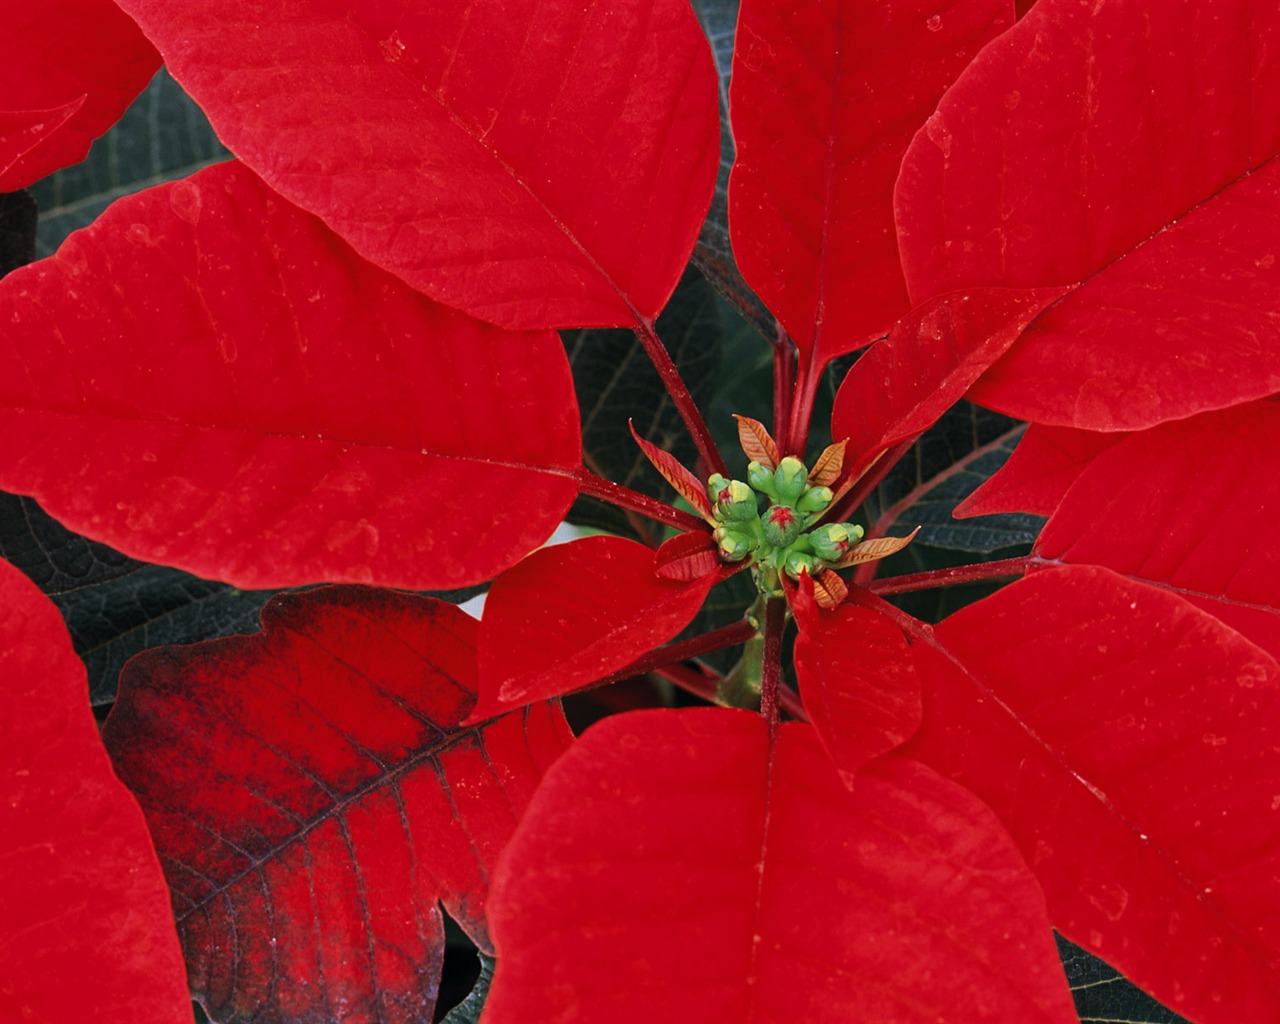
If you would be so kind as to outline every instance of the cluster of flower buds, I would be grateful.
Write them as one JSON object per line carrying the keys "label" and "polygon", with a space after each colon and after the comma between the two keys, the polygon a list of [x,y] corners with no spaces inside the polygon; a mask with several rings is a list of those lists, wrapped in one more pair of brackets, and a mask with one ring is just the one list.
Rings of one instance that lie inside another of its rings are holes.
{"label": "cluster of flower buds", "polygon": [[[730,480],[717,473],[708,480],[708,494],[717,525],[713,535],[723,560],[734,563],[751,556],[760,567],[798,578],[801,573],[813,574],[838,563],[863,536],[862,527],[837,523],[813,525],[830,506],[835,496],[829,486],[814,481],[809,469],[797,458],[788,455],[772,466],[754,459],[748,464],[747,481]],[[760,514],[760,497],[768,498],[768,510]]]}

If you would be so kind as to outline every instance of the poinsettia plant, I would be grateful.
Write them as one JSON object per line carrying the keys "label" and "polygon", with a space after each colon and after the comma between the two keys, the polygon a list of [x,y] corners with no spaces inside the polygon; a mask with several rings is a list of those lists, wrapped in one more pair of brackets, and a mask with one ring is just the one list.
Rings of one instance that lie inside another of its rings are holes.
{"label": "poinsettia plant", "polygon": [[[203,111],[234,158],[120,199],[57,250],[0,282],[0,488],[37,502],[104,564],[184,570],[194,595],[260,593],[261,630],[145,650],[92,692],[111,712],[98,738],[80,663],[53,604],[18,568],[0,562],[5,712],[0,729],[0,1012],[12,1020],[190,1020],[190,992],[214,1021],[430,1021],[435,1008],[449,914],[482,954],[481,983],[452,1021],[1077,1021],[1053,931],[1099,955],[1186,1019],[1272,1022],[1280,1011],[1280,565],[1270,527],[1280,506],[1280,163],[1280,8],[1247,0],[740,0],[504,0],[497,2],[50,0],[6,9],[0,73],[0,190],[14,192],[79,159],[163,64]],[[708,391],[685,380],[704,335],[672,298],[691,259],[758,334],[773,407],[708,425]],[[950,528],[911,517],[963,497],[958,516],[1046,516],[1029,552],[975,561],[1005,543],[958,542],[959,564],[905,563]],[[980,582],[989,592],[937,621],[911,601],[934,589]],[[629,416],[615,388],[640,351],[660,384]],[[595,440],[599,419],[655,474],[617,470]],[[587,690],[600,720],[574,737],[561,701]],[[631,332],[579,416],[592,363],[618,336]],[[566,517],[607,528],[560,546],[541,546]],[[480,621],[433,591],[487,588]]]}

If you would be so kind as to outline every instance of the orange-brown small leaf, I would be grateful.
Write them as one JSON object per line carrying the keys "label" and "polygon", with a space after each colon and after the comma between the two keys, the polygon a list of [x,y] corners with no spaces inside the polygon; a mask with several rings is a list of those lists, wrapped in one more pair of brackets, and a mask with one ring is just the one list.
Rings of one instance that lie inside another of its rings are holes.
{"label": "orange-brown small leaf", "polygon": [[781,459],[781,455],[776,443],[762,423],[749,417],[735,414],[741,447],[749,460],[757,462],[771,470],[776,468]]}
{"label": "orange-brown small leaf", "polygon": [[839,569],[884,558],[905,548],[914,538],[920,528],[918,527],[905,537],[884,537],[865,540],[854,546],[836,566]]}
{"label": "orange-brown small leaf", "polygon": [[717,570],[720,564],[715,543],[708,534],[697,532],[685,532],[670,538],[660,546],[655,556],[655,572],[661,578],[684,582],[691,582],[704,577]]}
{"label": "orange-brown small leaf", "polygon": [[845,451],[849,439],[844,439],[827,447],[820,455],[809,473],[808,480],[809,484],[815,487],[825,486],[830,487],[839,477],[842,471]]}
{"label": "orange-brown small leaf", "polygon": [[634,438],[646,457],[654,467],[689,504],[708,522],[715,525],[709,498],[707,494],[705,484],[668,452],[641,438],[634,428],[634,424],[629,421],[629,427]]}
{"label": "orange-brown small leaf", "polygon": [[836,573],[829,569],[824,569],[818,573],[814,580],[814,596],[818,605],[824,609],[831,610],[843,602],[848,595],[848,589],[843,579]]}

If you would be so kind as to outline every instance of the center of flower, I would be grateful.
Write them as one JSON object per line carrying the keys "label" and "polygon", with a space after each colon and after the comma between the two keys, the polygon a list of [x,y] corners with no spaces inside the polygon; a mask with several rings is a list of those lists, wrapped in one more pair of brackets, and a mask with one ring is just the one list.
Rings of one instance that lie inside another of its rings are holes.
{"label": "center of flower", "polygon": [[[835,498],[830,487],[814,482],[810,470],[797,458],[788,455],[772,467],[754,459],[747,466],[747,481],[731,480],[717,473],[709,478],[707,488],[717,526],[713,534],[721,559],[732,564],[750,558],[757,585],[763,595],[779,594],[781,572],[796,580],[802,574],[813,576],[823,570],[837,567],[863,536],[862,526],[819,522]],[[767,500],[767,507],[761,513],[761,499]]]}

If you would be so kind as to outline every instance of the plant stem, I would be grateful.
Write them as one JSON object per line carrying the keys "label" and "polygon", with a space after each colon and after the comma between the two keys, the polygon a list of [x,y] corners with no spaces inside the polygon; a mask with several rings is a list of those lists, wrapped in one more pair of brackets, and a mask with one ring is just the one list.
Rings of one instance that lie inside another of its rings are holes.
{"label": "plant stem", "polygon": [[784,454],[792,454],[804,461],[808,434],[817,389],[825,364],[817,364],[812,350],[798,366],[791,406],[790,425],[784,444]]}
{"label": "plant stem", "polygon": [[915,573],[870,582],[866,587],[870,592],[879,595],[911,592],[937,586],[946,586],[1022,575],[1033,560],[1031,555],[977,564]]}
{"label": "plant stem", "polygon": [[705,422],[671,357],[666,347],[656,333],[652,321],[637,316],[636,335],[657,371],[692,437],[693,441],[706,468],[705,477],[714,473],[727,474],[726,466]]}
{"label": "plant stem", "polygon": [[584,465],[574,477],[582,493],[599,499],[620,508],[636,512],[649,518],[683,531],[705,530],[706,526],[702,519],[689,513],[674,508],[646,495],[598,476]]}
{"label": "plant stem", "polygon": [[781,672],[782,640],[786,619],[786,603],[784,598],[776,597],[768,600],[765,613],[764,632],[763,674],[761,688],[761,712],[768,723],[771,747],[779,722],[782,679]]}

